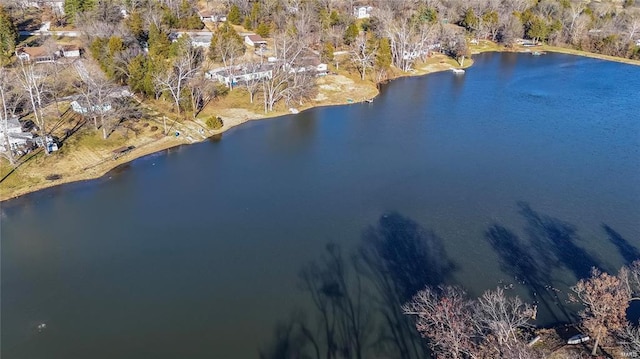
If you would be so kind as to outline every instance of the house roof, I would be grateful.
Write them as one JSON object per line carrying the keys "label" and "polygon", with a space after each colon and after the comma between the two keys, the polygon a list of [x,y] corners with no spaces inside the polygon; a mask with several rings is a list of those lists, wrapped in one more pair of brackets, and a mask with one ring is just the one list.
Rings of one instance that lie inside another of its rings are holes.
{"label": "house roof", "polygon": [[266,43],[266,42],[260,35],[254,34],[253,34],[245,36],[247,37],[254,43]]}
{"label": "house roof", "polygon": [[51,56],[52,54],[49,50],[42,46],[38,46],[36,47],[25,47],[18,50],[18,52],[20,52],[28,54],[30,58],[35,58],[45,56]]}
{"label": "house roof", "polygon": [[212,38],[212,35],[209,36],[205,35],[198,35],[196,36],[192,36],[191,38],[192,42],[204,43],[208,43],[211,42]]}
{"label": "house roof", "polygon": [[19,121],[16,117],[14,117],[7,120],[7,128],[8,130],[15,129],[22,129],[22,127]]}
{"label": "house roof", "polygon": [[61,47],[62,51],[68,52],[69,51],[77,51],[79,50],[79,46],[75,45],[64,45],[62,46]]}
{"label": "house roof", "polygon": [[199,15],[203,17],[211,17],[216,15],[213,11],[209,10],[201,10],[203,11],[199,11]]}

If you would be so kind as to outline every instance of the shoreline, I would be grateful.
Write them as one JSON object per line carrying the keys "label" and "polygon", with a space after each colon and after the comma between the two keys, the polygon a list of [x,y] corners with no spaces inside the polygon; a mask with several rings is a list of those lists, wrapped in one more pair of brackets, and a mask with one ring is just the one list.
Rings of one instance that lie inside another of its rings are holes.
{"label": "shoreline", "polygon": [[[229,130],[251,121],[277,118],[293,114],[285,111],[276,111],[265,114],[252,113],[250,110],[238,109],[244,115],[238,116],[222,116],[224,123],[223,128],[216,130],[207,130],[206,135],[202,134],[196,139],[186,135],[177,140],[174,136],[167,135],[154,141],[148,142],[138,146],[136,150],[113,160],[103,159],[78,173],[71,175],[66,175],[59,179],[43,182],[39,182],[33,185],[16,189],[6,194],[0,181],[0,203],[14,200],[26,195],[67,184],[97,180],[104,177],[117,168],[144,157],[162,152],[180,146],[204,142],[216,136],[220,136]],[[487,49],[476,49],[466,61],[464,66],[454,66],[449,62],[442,61],[432,64],[422,64],[416,67],[412,72],[400,73],[381,84],[369,83],[365,85],[375,91],[375,95],[358,100],[353,99],[351,103],[338,102],[329,99],[318,100],[315,104],[313,100],[298,109],[300,113],[313,109],[334,106],[360,104],[368,98],[378,97],[380,93],[379,85],[390,82],[403,77],[418,77],[449,70],[454,67],[467,68],[473,65],[473,55],[489,52],[505,52],[526,53],[532,51],[527,48],[516,48],[512,49],[491,47]],[[547,52],[560,53],[640,66],[640,61],[620,58],[575,50],[543,45],[534,49]],[[3,177],[2,181],[10,176],[12,172],[19,169],[19,165]],[[27,162],[41,151],[37,151],[34,155],[22,161],[21,164]],[[249,118],[248,114],[254,115]]]}

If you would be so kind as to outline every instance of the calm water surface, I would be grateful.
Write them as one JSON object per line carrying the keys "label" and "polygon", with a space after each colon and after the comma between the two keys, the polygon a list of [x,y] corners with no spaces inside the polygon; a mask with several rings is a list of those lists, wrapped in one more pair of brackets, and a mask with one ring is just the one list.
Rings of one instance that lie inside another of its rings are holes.
{"label": "calm water surface", "polygon": [[[292,116],[246,124],[225,134],[224,138],[142,158],[98,181],[57,187],[2,204],[1,230],[2,310],[2,358],[252,358],[272,347],[277,324],[289,322],[295,315],[315,316],[307,293],[301,289],[300,271],[325,253],[327,242],[338,243],[346,259],[359,248],[378,248],[383,262],[398,259],[390,269],[395,282],[407,294],[423,284],[444,282],[464,285],[473,296],[502,284],[515,283],[514,293],[540,302],[540,325],[569,320],[571,308],[564,314],[551,294],[543,294],[545,284],[564,290],[594,264],[610,271],[637,257],[640,238],[640,67],[564,55],[484,54],[464,76],[442,73],[393,81],[373,103],[316,109]],[[45,321],[47,329],[39,333],[35,325]]]}

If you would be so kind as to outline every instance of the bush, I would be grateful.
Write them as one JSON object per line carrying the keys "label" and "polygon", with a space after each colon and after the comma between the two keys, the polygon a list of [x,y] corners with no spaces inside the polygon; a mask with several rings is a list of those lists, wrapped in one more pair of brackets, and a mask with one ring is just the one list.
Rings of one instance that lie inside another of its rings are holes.
{"label": "bush", "polygon": [[207,118],[206,123],[207,127],[208,127],[215,130],[219,129],[223,127],[223,120],[218,116],[209,116],[211,117]]}

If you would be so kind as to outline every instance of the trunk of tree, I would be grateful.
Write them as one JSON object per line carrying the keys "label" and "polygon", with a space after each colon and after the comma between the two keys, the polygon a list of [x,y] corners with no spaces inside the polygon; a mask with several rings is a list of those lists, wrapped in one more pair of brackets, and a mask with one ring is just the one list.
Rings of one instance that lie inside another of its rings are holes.
{"label": "trunk of tree", "polygon": [[594,356],[596,355],[599,344],[601,334],[599,332],[596,337],[593,349],[591,355]]}
{"label": "trunk of tree", "polygon": [[8,131],[8,122],[9,118],[8,117],[6,103],[6,99],[4,94],[4,90],[0,87],[0,100],[2,101],[3,109],[3,113],[0,119],[3,123],[2,123],[4,138],[5,148],[7,153],[7,157],[11,165],[15,165],[15,159],[12,152],[9,139],[7,129]]}

